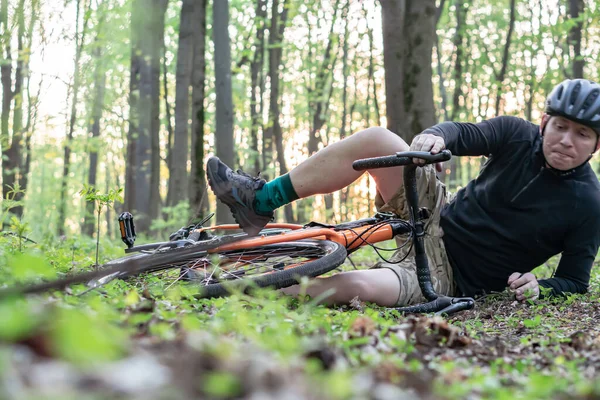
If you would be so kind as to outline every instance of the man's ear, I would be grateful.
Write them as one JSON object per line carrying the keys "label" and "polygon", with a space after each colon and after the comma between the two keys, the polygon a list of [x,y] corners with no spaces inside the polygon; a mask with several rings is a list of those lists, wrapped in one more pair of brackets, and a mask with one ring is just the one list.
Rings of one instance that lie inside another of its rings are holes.
{"label": "man's ear", "polygon": [[542,120],[539,128],[539,132],[543,137],[543,133],[546,126],[548,122],[551,117],[549,114],[544,113],[542,117]]}

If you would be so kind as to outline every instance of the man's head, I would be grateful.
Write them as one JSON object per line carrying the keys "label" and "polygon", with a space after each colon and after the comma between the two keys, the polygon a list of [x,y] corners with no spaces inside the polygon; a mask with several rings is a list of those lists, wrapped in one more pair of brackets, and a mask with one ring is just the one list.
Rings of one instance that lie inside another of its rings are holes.
{"label": "man's head", "polygon": [[588,161],[592,154],[600,148],[599,136],[600,132],[600,84],[582,79],[566,80],[556,86],[547,98],[545,111],[540,128],[544,137],[543,148],[544,156],[550,167],[564,171],[574,168]]}

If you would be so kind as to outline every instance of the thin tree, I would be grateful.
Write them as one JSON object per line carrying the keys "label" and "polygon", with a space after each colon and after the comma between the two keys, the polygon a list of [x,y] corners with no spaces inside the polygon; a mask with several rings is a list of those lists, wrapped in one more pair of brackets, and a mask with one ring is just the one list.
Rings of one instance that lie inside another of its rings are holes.
{"label": "thin tree", "polygon": [[[76,12],[75,43],[76,49],[74,63],[71,106],[69,122],[67,134],[64,146],[63,163],[63,169],[59,202],[59,209],[57,225],[59,235],[65,235],[65,226],[67,203],[67,197],[68,187],[67,183],[69,174],[70,166],[71,147],[73,139],[78,109],[77,108],[81,78],[80,67],[80,63],[86,36],[89,17],[89,1],[85,3],[81,11],[81,0],[76,0]],[[83,13],[83,22],[81,26],[81,35],[80,32],[80,14]]]}
{"label": "thin tree", "polygon": [[192,65],[194,57],[194,25],[198,23],[194,18],[195,0],[183,0],[180,15],[179,35],[177,56],[176,73],[175,118],[175,127],[173,145],[171,153],[172,157],[170,165],[167,204],[173,206],[187,198],[188,190],[188,182],[187,169],[189,138],[190,96],[190,91],[192,75]]}
{"label": "thin tree", "polygon": [[312,114],[312,125],[309,133],[308,144],[308,149],[309,155],[315,153],[318,149],[319,139],[316,135],[323,126],[325,122],[325,114],[329,105],[332,90],[326,86],[332,84],[332,80],[328,79],[333,67],[333,58],[335,53],[333,47],[336,40],[333,32],[338,12],[339,4],[339,0],[336,0],[327,42],[322,59],[323,60],[318,69],[313,88],[311,88],[309,95],[309,109]]}
{"label": "thin tree", "polygon": [[[213,4],[213,30],[215,77],[216,107],[215,117],[216,121],[215,142],[217,156],[225,163],[229,165],[234,165],[233,120],[233,104],[232,97],[230,41],[228,28],[229,26],[229,0],[215,0]],[[217,204],[217,223],[233,222],[233,218],[227,207],[219,201]]]}
{"label": "thin tree", "polygon": [[504,90],[502,85],[506,75],[506,70],[509,62],[510,56],[510,49],[513,31],[514,31],[515,17],[516,10],[515,9],[515,0],[510,0],[510,17],[508,30],[504,48],[503,53],[502,62],[500,71],[496,72],[495,76],[498,86],[496,95],[495,110],[495,116],[499,115],[500,110],[501,96]]}
{"label": "thin tree", "polygon": [[161,158],[160,135],[159,135],[161,123],[160,114],[160,72],[162,48],[164,44],[165,20],[165,16],[169,0],[153,0],[151,18],[147,33],[150,39],[147,44],[149,47],[148,53],[150,58],[150,101],[151,105],[150,112],[151,162],[149,209],[150,219],[154,219],[158,217],[161,204],[160,187],[160,168]]}
{"label": "thin tree", "polygon": [[439,79],[439,88],[441,100],[441,112],[443,116],[443,120],[449,120],[447,93],[445,85],[444,72],[441,57],[440,42],[439,37],[437,34],[437,27],[444,9],[445,4],[445,0],[441,0],[441,4],[437,7],[435,23],[436,28],[435,39],[435,43],[437,64],[437,72]]}
{"label": "thin tree", "polygon": [[16,8],[17,30],[17,55],[14,84],[14,89],[10,94],[9,99],[13,102],[12,109],[13,114],[12,135],[10,142],[3,143],[3,152],[2,163],[4,191],[5,195],[13,188],[17,187],[21,190],[15,191],[13,200],[18,202],[16,206],[12,208],[11,212],[20,218],[23,212],[22,200],[26,189],[26,180],[24,176],[26,160],[26,151],[25,144],[27,133],[27,126],[23,126],[24,83],[29,83],[29,55],[32,43],[33,29],[36,18],[37,1],[31,2],[32,10],[30,21],[26,25],[25,16],[25,0],[20,0]]}
{"label": "thin tree", "polygon": [[583,69],[584,70],[585,61],[581,54],[582,32],[582,28],[583,24],[580,15],[584,10],[584,0],[569,0],[568,4],[569,8],[569,17],[575,21],[575,23],[569,31],[568,36],[569,45],[572,49],[572,64],[571,62],[572,77],[580,79],[584,77]]}
{"label": "thin tree", "polygon": [[[284,30],[286,25],[289,6],[289,0],[284,0],[281,14],[278,10],[278,0],[273,0],[272,10],[271,25],[269,40],[269,67],[268,74],[271,87],[269,103],[269,124],[266,130],[270,133],[264,136],[272,137],[275,144],[279,173],[282,175],[288,173],[284,151],[283,136],[279,118],[280,114],[279,102],[280,100],[280,83],[279,68],[281,64],[282,56],[282,44]],[[291,205],[287,205],[284,209],[285,217],[287,221],[294,221],[293,212]]]}
{"label": "thin tree", "polygon": [[[106,75],[105,68],[102,62],[102,46],[99,38],[102,33],[104,22],[102,15],[97,26],[97,35],[95,39],[92,54],[96,64],[94,74],[93,98],[90,115],[88,130],[91,134],[92,140],[89,154],[88,187],[96,187],[97,183],[98,151],[100,132],[100,122],[104,105],[104,100],[106,81]],[[96,202],[86,202],[86,213],[83,226],[83,233],[91,237],[94,232],[94,221]]]}
{"label": "thin tree", "polygon": [[10,138],[9,121],[13,94],[12,91],[12,61],[11,38],[12,35],[10,26],[8,22],[8,4],[9,0],[1,0],[0,7],[0,21],[1,35],[0,46],[2,46],[2,55],[4,60],[0,65],[0,71],[3,95],[2,106],[0,135],[3,158],[2,166],[3,172],[3,195],[5,199],[10,189],[7,187],[12,183],[11,178],[8,173],[8,167],[5,160],[9,160],[6,151],[10,146]]}
{"label": "thin tree", "polygon": [[140,232],[148,231],[152,218],[157,217],[160,204],[159,185],[160,173],[159,120],[160,102],[160,57],[164,31],[164,18],[168,0],[153,0],[150,8],[143,0],[133,0],[132,5],[131,60],[130,73],[130,93],[129,102],[130,108],[127,153],[125,192],[125,207],[136,214],[136,226]]}
{"label": "thin tree", "polygon": [[168,172],[171,170],[172,151],[173,143],[174,130],[173,125],[171,120],[172,118],[171,105],[169,100],[168,69],[166,53],[167,52],[166,45],[166,37],[164,35],[162,49],[163,47],[163,53],[162,57],[163,59],[162,65],[163,81],[162,79],[163,87],[163,96],[165,111],[165,116],[167,132],[166,154],[166,158],[165,160]]}
{"label": "thin tree", "polygon": [[262,100],[262,93],[260,77],[264,64],[265,31],[267,15],[266,0],[257,0],[256,9],[256,16],[255,20],[256,26],[255,51],[250,67],[251,71],[251,92],[250,111],[251,117],[250,140],[250,149],[252,153],[253,162],[255,171],[260,171],[261,169],[258,145],[259,141],[258,132],[263,130],[260,115],[260,108]]}
{"label": "thin tree", "polygon": [[190,190],[191,208],[195,216],[203,216],[208,212],[207,189],[205,178],[204,161],[204,134],[205,112],[204,106],[205,90],[206,62],[205,50],[206,46],[206,14],[207,0],[199,0],[194,9],[194,55],[192,81],[192,146],[191,159]]}
{"label": "thin tree", "polygon": [[350,4],[349,0],[345,4],[343,12],[344,30],[342,40],[342,80],[342,114],[340,132],[340,139],[343,139],[346,135],[346,123],[348,112],[347,106],[348,88],[348,80],[349,70],[348,59],[349,55],[348,46],[349,30],[348,11]]}
{"label": "thin tree", "polygon": [[[40,82],[36,96],[31,96],[30,88],[31,76],[29,67],[30,61],[29,55],[33,44],[33,35],[35,27],[40,16],[38,16],[40,4],[39,0],[33,0],[31,3],[31,16],[26,34],[27,38],[24,48],[26,54],[21,55],[26,58],[23,68],[23,74],[26,80],[25,94],[27,98],[27,120],[23,130],[23,153],[20,160],[24,163],[20,167],[20,186],[24,192],[27,190],[29,174],[31,163],[31,142],[32,134],[35,130],[35,126],[39,108],[39,101],[42,83]],[[17,197],[21,200],[22,193]]]}

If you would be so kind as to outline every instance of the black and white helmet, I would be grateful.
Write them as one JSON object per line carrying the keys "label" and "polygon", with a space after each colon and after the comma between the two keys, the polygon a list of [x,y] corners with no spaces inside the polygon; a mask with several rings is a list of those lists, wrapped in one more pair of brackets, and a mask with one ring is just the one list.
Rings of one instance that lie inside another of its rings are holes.
{"label": "black and white helmet", "polygon": [[584,79],[574,79],[572,80],[566,80],[556,86],[547,98],[545,112],[550,115],[559,115],[592,128],[600,133],[600,84]]}

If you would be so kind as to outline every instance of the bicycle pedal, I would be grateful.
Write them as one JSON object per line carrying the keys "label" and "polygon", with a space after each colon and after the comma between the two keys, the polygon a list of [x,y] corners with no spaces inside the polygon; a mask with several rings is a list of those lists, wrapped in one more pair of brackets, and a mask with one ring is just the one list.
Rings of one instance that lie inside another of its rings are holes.
{"label": "bicycle pedal", "polygon": [[121,236],[122,241],[126,244],[128,248],[132,248],[136,238],[136,234],[133,219],[133,215],[128,212],[124,212],[120,214],[118,219]]}

